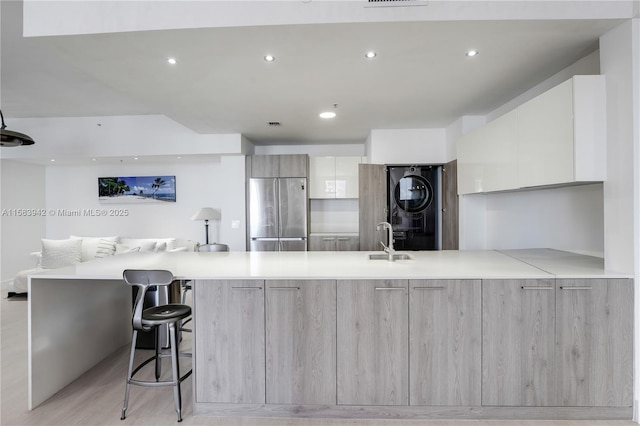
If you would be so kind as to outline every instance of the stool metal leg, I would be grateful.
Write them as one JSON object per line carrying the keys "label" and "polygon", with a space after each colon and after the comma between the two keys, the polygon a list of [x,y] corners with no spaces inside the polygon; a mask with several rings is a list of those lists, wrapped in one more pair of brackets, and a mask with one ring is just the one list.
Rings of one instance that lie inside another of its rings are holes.
{"label": "stool metal leg", "polygon": [[161,375],[161,359],[160,355],[161,349],[160,327],[156,326],[155,328],[154,326],[155,340],[155,378],[158,382]]}
{"label": "stool metal leg", "polygon": [[180,384],[179,361],[179,353],[177,333],[176,323],[170,323],[169,326],[170,341],[171,347],[172,373],[174,388],[174,404],[178,419],[178,423],[182,421],[181,412],[181,393]]}
{"label": "stool metal leg", "polygon": [[126,385],[125,396],[121,417],[121,420],[124,420],[126,417],[126,411],[128,407],[128,403],[130,391],[131,381],[132,376],[135,352],[138,331],[134,329],[133,331],[132,342],[130,350],[130,354]]}

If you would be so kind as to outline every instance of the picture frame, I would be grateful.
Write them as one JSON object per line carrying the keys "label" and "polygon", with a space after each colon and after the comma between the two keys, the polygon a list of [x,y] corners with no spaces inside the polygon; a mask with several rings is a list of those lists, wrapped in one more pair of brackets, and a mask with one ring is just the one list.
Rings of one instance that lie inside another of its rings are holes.
{"label": "picture frame", "polygon": [[124,176],[98,177],[98,195],[100,203],[111,204],[144,204],[153,203],[158,204],[176,202],[176,180],[175,176],[165,175],[155,175],[153,176]]}

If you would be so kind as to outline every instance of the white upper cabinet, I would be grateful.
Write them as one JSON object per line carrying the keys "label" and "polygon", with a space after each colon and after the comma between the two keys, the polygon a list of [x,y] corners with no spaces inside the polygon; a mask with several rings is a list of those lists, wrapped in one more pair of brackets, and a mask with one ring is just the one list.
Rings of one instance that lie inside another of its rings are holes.
{"label": "white upper cabinet", "polygon": [[358,198],[358,164],[362,162],[362,157],[310,157],[310,177],[309,182],[310,192],[309,194],[310,198]]}
{"label": "white upper cabinet", "polygon": [[458,142],[458,194],[480,193],[510,189],[518,179],[517,113],[515,110],[504,115],[482,127],[463,136]]}
{"label": "white upper cabinet", "polygon": [[458,194],[465,194],[555,185],[566,185],[578,182],[597,182],[606,180],[606,93],[604,76],[576,76],[530,100],[511,112],[464,136],[458,142]]}

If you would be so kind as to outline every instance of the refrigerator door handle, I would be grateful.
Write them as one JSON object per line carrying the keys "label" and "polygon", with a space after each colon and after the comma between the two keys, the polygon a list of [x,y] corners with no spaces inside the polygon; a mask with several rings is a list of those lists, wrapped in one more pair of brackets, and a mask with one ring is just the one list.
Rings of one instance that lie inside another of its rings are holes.
{"label": "refrigerator door handle", "polygon": [[278,241],[279,239],[275,237],[251,237],[251,240],[254,241]]}

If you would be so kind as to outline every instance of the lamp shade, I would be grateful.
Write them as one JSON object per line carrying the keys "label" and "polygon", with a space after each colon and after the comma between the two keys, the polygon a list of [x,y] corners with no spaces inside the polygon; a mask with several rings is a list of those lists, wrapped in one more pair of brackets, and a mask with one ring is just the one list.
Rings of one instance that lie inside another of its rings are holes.
{"label": "lamp shade", "polygon": [[32,138],[25,134],[19,132],[8,130],[4,122],[4,118],[0,109],[1,126],[0,129],[0,146],[11,147],[27,145],[33,145],[34,141]]}
{"label": "lamp shade", "polygon": [[219,210],[208,207],[201,208],[190,218],[193,220],[210,220],[221,219],[221,214]]}

